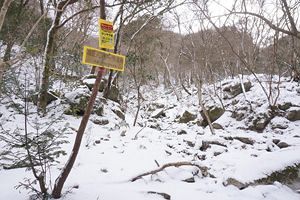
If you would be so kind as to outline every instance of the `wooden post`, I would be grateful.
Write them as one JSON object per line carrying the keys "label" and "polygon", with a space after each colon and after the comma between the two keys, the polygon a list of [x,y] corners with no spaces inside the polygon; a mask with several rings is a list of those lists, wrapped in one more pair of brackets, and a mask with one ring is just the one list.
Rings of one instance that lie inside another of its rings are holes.
{"label": "wooden post", "polygon": [[[85,112],[80,124],[75,140],[71,154],[68,160],[57,179],[56,179],[52,193],[52,198],[57,199],[61,197],[61,192],[63,188],[63,186],[74,164],[79,151],[83,135],[89,119],[91,113],[96,99],[100,84],[103,75],[105,71],[105,69],[104,68],[100,68],[97,74],[96,80],[94,85],[93,88],[92,93],[90,98]],[[100,8],[101,14],[101,18],[105,20],[105,0],[100,0],[101,10]],[[97,68],[94,65],[93,68]]]}
{"label": "wooden post", "polygon": [[[100,0],[100,19],[106,19],[105,8],[105,0]],[[95,74],[96,66],[92,66],[92,70],[91,68],[90,74]],[[101,50],[106,50],[104,49],[103,49]]]}

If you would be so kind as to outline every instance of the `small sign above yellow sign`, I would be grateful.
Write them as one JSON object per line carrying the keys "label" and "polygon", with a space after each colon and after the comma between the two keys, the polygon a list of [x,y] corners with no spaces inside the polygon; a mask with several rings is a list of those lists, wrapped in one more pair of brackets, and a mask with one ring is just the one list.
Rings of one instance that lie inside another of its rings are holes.
{"label": "small sign above yellow sign", "polygon": [[125,56],[108,52],[94,48],[86,46],[84,46],[84,50],[82,63],[85,64],[91,65],[119,71],[124,71],[125,60]]}
{"label": "small sign above yellow sign", "polygon": [[113,23],[102,19],[99,19],[99,37],[100,35],[99,42],[99,47],[102,48],[110,49],[114,49],[114,36],[113,27]]}

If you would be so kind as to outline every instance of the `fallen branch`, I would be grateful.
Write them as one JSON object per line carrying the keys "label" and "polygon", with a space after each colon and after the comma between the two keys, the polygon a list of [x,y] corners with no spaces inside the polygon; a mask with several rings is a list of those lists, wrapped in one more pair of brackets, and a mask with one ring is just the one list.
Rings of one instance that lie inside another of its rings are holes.
{"label": "fallen branch", "polygon": [[180,162],[168,163],[163,165],[157,169],[147,172],[141,174],[131,179],[130,181],[133,182],[137,180],[142,178],[143,177],[148,175],[152,175],[162,171],[166,168],[171,167],[189,166],[194,166],[198,168],[202,173],[203,176],[208,176],[208,171],[207,173],[208,168],[206,167],[200,166],[194,163],[190,162],[182,161],[184,162]]}

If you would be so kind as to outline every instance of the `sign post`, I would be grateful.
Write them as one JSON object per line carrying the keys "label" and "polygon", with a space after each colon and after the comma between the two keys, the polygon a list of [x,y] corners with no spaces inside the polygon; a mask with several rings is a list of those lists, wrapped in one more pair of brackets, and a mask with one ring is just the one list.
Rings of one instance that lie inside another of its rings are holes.
{"label": "sign post", "polygon": [[[125,57],[123,56],[107,52],[103,50],[96,49],[89,47],[84,47],[83,63],[92,65],[100,67],[99,71],[98,69],[96,80],[92,90],[92,93],[87,105],[86,110],[80,124],[75,140],[72,151],[68,160],[60,174],[56,180],[52,193],[53,198],[60,198],[62,189],[65,182],[74,164],[79,151],[83,135],[96,99],[102,77],[105,71],[105,68],[118,70],[123,72],[125,61]],[[104,47],[110,49],[114,42],[113,39],[113,34],[112,23],[107,25],[106,20],[103,26],[99,28],[100,30],[100,36],[101,40],[99,41],[100,47]],[[105,0],[100,0],[100,18],[105,19]],[[105,46],[100,46],[103,44]]]}

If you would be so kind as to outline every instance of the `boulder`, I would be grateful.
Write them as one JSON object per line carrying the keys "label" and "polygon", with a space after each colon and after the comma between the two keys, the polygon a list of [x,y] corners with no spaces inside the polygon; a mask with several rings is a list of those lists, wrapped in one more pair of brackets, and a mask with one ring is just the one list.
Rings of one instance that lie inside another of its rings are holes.
{"label": "boulder", "polygon": [[252,145],[256,142],[250,138],[244,137],[240,137],[236,136],[238,137],[234,137],[234,139],[238,140],[243,143],[247,144]]}
{"label": "boulder", "polygon": [[101,104],[98,106],[94,106],[94,113],[99,116],[103,116],[104,112],[104,106],[105,105]]}
{"label": "boulder", "polygon": [[[96,75],[92,74],[85,76],[82,81],[82,83],[86,85],[89,89],[91,91],[95,83],[96,77]],[[103,92],[105,87],[106,87],[107,83],[107,80],[106,79],[102,79],[100,83],[99,90],[101,92]]]}
{"label": "boulder", "polygon": [[[208,115],[212,123],[213,122],[215,121],[223,115],[225,111],[222,107],[214,106],[207,109],[207,111]],[[204,126],[208,125],[208,123],[204,114],[203,109],[200,113],[203,119],[202,125],[203,124]]]}
{"label": "boulder", "polygon": [[118,109],[114,109],[112,110],[120,119],[125,120],[125,114],[121,111]]}
{"label": "boulder", "polygon": [[223,126],[218,123],[214,122],[212,125],[214,129],[219,129],[224,130]]}
{"label": "boulder", "polygon": [[68,103],[70,104],[69,108],[64,111],[64,114],[69,115],[79,116],[83,116],[86,109],[87,103],[88,105],[89,97],[87,96],[78,96],[80,97],[76,98],[76,101],[70,102]]}
{"label": "boulder", "polygon": [[162,198],[167,200],[171,200],[171,196],[169,194],[161,192],[149,191],[148,190],[148,194],[153,194],[161,196]]}
{"label": "boulder", "polygon": [[279,142],[280,143],[276,144],[280,149],[289,147],[290,145],[285,142],[281,142],[283,141]]}
{"label": "boulder", "polygon": [[241,111],[233,111],[231,117],[237,120],[238,121],[242,121],[245,117],[245,115],[246,117],[245,112]]}
{"label": "boulder", "polygon": [[222,184],[225,186],[233,185],[234,186],[241,190],[242,189],[243,189],[248,186],[246,185],[248,184],[245,184],[233,178],[229,178]]}
{"label": "boulder", "polygon": [[273,139],[272,142],[277,145],[280,141],[280,139]]}
{"label": "boulder", "polygon": [[109,124],[109,120],[107,119],[94,119],[91,121],[95,124],[100,125],[105,125]]}
{"label": "boulder", "polygon": [[283,103],[278,105],[278,108],[285,111],[289,109],[290,107],[291,109],[292,103],[290,102],[285,102]]}
{"label": "boulder", "polygon": [[300,165],[295,163],[296,164],[294,164],[283,169],[272,173],[265,178],[260,179],[255,181],[255,183],[262,184],[272,184],[276,181],[277,181],[283,184],[292,184],[296,182],[299,178],[300,172],[299,174],[300,169]]}
{"label": "boulder", "polygon": [[158,109],[154,111],[153,112],[151,115],[152,118],[157,118],[164,117],[167,115],[164,113],[164,109]]}
{"label": "boulder", "polygon": [[263,132],[263,131],[271,120],[271,118],[268,114],[264,113],[260,113],[256,116],[247,118],[250,120],[250,124],[249,129],[253,131],[259,132],[259,133]]}
{"label": "boulder", "polygon": [[[51,91],[51,90],[47,92],[46,97],[47,101],[47,105],[48,105],[52,102],[58,99],[58,95],[53,91]],[[29,101],[32,101],[36,106],[38,102],[38,93],[33,94],[30,98],[29,96]]]}
{"label": "boulder", "polygon": [[289,110],[287,113],[287,114],[286,118],[291,121],[295,121],[300,120],[300,109],[292,109],[294,110]]}
{"label": "boulder", "polygon": [[179,123],[187,123],[196,119],[197,117],[197,115],[195,114],[193,114],[187,111],[185,111],[181,117],[179,119]]}
{"label": "boulder", "polygon": [[119,103],[121,99],[121,98],[118,87],[114,85],[111,85],[108,96],[106,97],[109,99],[115,102]]}
{"label": "boulder", "polygon": [[194,177],[192,177],[182,180],[183,181],[189,183],[194,183],[195,181]]}
{"label": "boulder", "polygon": [[[227,92],[230,96],[230,98],[234,98],[235,97],[243,92],[242,87],[240,83],[235,83],[237,84],[231,85],[224,87],[223,91]],[[251,82],[247,81],[249,82],[245,82],[244,85],[245,92],[247,92],[251,89],[252,85]]]}
{"label": "boulder", "polygon": [[182,129],[177,131],[177,135],[184,135],[188,133],[184,130]]}

